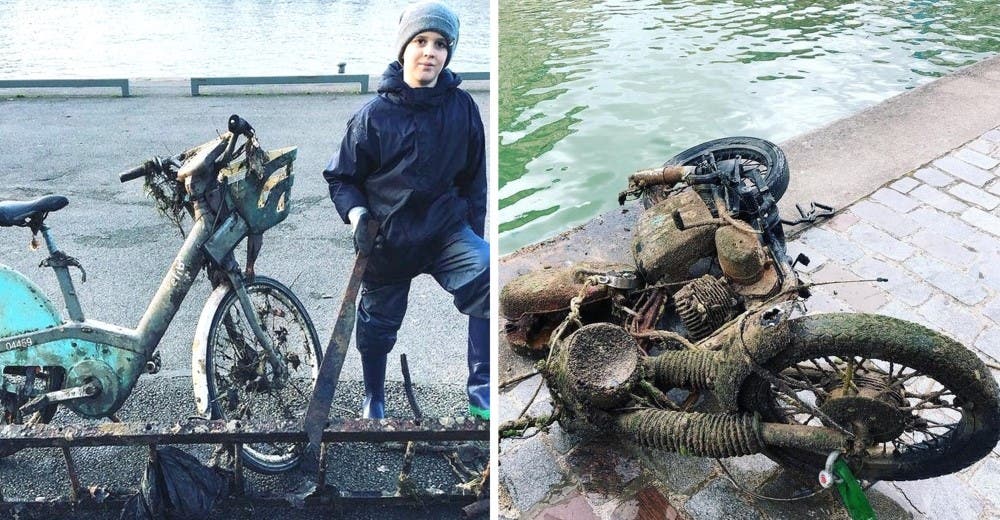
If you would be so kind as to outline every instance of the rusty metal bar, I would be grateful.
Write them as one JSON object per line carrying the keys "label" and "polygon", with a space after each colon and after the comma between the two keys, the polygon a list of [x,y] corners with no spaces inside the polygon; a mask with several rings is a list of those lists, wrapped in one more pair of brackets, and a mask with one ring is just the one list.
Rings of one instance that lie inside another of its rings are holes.
{"label": "rusty metal bar", "polygon": [[326,475],[328,468],[328,461],[327,457],[328,443],[324,442],[320,443],[319,460],[316,482],[316,493],[321,493],[325,491],[326,485]]}
{"label": "rusty metal bar", "polygon": [[419,424],[423,417],[422,412],[416,401],[413,389],[407,358],[405,353],[400,355],[401,368],[404,381],[404,391],[408,402],[414,414],[415,420]]}
{"label": "rusty metal bar", "polygon": [[[209,444],[275,442],[306,443],[307,437],[300,425],[290,422],[270,426],[246,425],[238,421],[208,420],[191,420],[174,424],[133,422],[67,425],[0,425],[0,445],[17,449],[28,448],[94,446],[120,446],[158,444]],[[332,419],[322,436],[322,442],[379,442],[489,440],[488,425],[466,417],[443,417],[421,421],[394,419],[373,420],[359,419]]]}
{"label": "rusty metal bar", "polygon": [[69,447],[63,447],[62,452],[67,466],[67,470],[71,485],[70,494],[71,500],[76,501],[78,498],[78,490],[81,489],[80,482],[76,466],[71,454]]}
{"label": "rusty metal bar", "polygon": [[847,436],[831,428],[801,425],[797,424],[763,423],[760,430],[762,440],[770,446],[805,449],[818,453],[827,453],[836,450],[846,451],[850,444]]}
{"label": "rusty metal bar", "polygon": [[[336,491],[336,488],[328,487],[327,493],[307,497],[303,500],[290,497],[260,497],[252,496],[220,498],[216,503],[216,511],[243,511],[249,506],[281,508],[288,508],[293,503],[306,510],[327,511],[335,511],[346,506],[355,506],[367,504],[394,507],[425,506],[429,504],[468,504],[476,498],[472,495],[455,493],[445,494],[422,494],[418,496],[393,496],[380,491]],[[80,517],[79,513],[89,511],[120,511],[126,501],[132,495],[109,497],[100,502],[84,494],[82,499],[73,503],[67,500],[46,501],[0,502],[0,518],[16,517],[23,520],[60,518],[69,516]]]}
{"label": "rusty metal bar", "polygon": [[244,444],[238,443],[233,446],[234,474],[234,486],[235,484],[234,496],[243,496],[245,491],[245,480],[243,458],[242,453]]}
{"label": "rusty metal bar", "polygon": [[414,487],[410,477],[412,469],[413,459],[415,455],[415,444],[409,441],[406,446],[401,469],[397,481],[396,496],[410,495]]}

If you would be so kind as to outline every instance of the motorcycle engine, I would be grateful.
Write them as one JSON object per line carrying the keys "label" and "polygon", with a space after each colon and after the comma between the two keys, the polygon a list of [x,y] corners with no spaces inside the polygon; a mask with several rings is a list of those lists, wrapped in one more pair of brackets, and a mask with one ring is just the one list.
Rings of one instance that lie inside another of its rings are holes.
{"label": "motorcycle engine", "polygon": [[730,287],[724,278],[716,278],[710,275],[705,275],[684,286],[674,294],[674,302],[677,311],[689,333],[690,339],[696,341],[701,340],[738,315],[741,311],[741,300]]}

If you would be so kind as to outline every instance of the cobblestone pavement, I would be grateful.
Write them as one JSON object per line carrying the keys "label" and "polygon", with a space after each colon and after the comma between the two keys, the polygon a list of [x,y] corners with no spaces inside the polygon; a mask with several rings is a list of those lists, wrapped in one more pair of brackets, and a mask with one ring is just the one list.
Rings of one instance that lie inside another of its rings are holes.
{"label": "cobblestone pavement", "polygon": [[[971,348],[1000,375],[1000,239],[1000,127],[891,182],[846,208],[831,220],[806,230],[788,243],[791,257],[804,252],[811,260],[805,276],[815,282],[889,278],[887,283],[864,282],[818,286],[807,303],[810,312],[851,311],[880,313],[923,324],[947,334]],[[755,499],[735,489],[712,459],[645,453],[607,441],[577,438],[557,426],[527,439],[501,442],[501,518],[669,518],[711,519],[848,518],[835,497],[827,493],[800,502],[777,502]],[[986,519],[1000,517],[1000,449],[995,448],[988,457],[959,473],[923,481],[878,483],[867,492],[880,518]],[[813,484],[799,481],[761,455],[723,461],[740,484],[764,495],[787,496]],[[513,419],[530,400],[539,380],[537,376],[500,395],[499,421]],[[535,415],[551,410],[550,399],[544,387],[528,410]]]}

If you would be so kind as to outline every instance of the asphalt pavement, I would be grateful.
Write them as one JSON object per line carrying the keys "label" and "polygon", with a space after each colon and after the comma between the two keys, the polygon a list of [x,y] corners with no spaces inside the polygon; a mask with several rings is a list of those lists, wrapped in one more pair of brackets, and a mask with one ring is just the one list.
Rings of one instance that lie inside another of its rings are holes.
{"label": "asphalt pavement", "polygon": [[[158,214],[139,183],[120,184],[116,175],[152,156],[174,154],[224,133],[229,115],[238,114],[253,124],[264,149],[298,146],[290,217],[267,233],[255,272],[283,281],[302,300],[315,323],[324,347],[330,335],[353,260],[351,233],[335,213],[321,172],[344,134],[349,116],[370,98],[332,86],[211,87],[192,98],[187,81],[132,80],[130,97],[123,99],[115,89],[0,90],[0,200],[27,199],[49,194],[67,195],[71,203],[46,220],[60,248],[80,261],[87,273],[86,284],[73,272],[86,318],[134,328],[183,241],[179,231]],[[406,353],[420,404],[432,415],[465,415],[466,319],[453,308],[451,297],[426,275],[415,279],[410,293],[409,310],[388,369],[390,388],[389,416],[409,417],[409,408],[398,393],[401,376],[397,354]],[[162,371],[143,378],[121,412],[122,419],[177,421],[194,413],[190,376],[190,347],[196,322],[210,288],[203,276],[191,291],[161,342]],[[393,490],[401,453],[385,447],[341,446],[331,469],[330,481],[345,488]],[[67,492],[58,454],[37,450],[0,460],[0,482],[7,500]],[[138,449],[81,449],[82,466],[91,483],[137,484],[144,454]],[[44,250],[29,251],[30,232],[21,228],[2,228],[0,237],[7,245],[0,254],[0,262],[25,273],[62,307],[53,272],[38,267]],[[360,358],[352,346],[344,368],[335,414],[357,414],[362,392]],[[427,487],[448,487],[456,478],[437,454],[425,456]],[[283,491],[301,484],[301,478],[253,480],[257,489]],[[483,81],[469,84],[485,122],[489,122],[489,93]],[[55,421],[80,421],[64,412]]]}

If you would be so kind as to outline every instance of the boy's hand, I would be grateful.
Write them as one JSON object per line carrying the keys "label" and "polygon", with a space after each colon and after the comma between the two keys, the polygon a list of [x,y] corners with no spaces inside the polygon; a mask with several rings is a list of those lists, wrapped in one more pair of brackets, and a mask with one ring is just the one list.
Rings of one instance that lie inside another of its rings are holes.
{"label": "boy's hand", "polygon": [[367,230],[371,216],[367,211],[357,217],[357,222],[354,222],[354,232],[353,239],[356,253],[361,255],[368,256],[374,248],[376,243],[376,235],[369,235]]}

